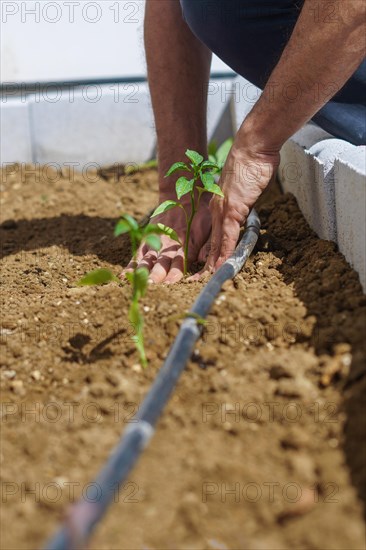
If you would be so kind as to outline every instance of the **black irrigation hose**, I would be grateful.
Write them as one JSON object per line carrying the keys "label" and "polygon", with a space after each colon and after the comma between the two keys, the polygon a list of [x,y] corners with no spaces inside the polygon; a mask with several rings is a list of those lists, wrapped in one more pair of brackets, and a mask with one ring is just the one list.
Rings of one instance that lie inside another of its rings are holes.
{"label": "black irrigation hose", "polygon": [[103,516],[107,508],[112,501],[119,487],[126,479],[141,453],[154,433],[154,427],[176,384],[191,354],[195,343],[200,335],[202,327],[198,321],[207,315],[224,282],[234,277],[245,264],[256,244],[260,229],[260,220],[253,209],[247,220],[245,232],[234,253],[211,278],[200,294],[182,325],[174,343],[148,394],[142,404],[139,411],[124,432],[119,443],[96,479],[94,485],[98,490],[98,497],[95,502],[83,498],[71,507],[64,525],[46,545],[44,550],[75,550],[84,548],[96,525]]}

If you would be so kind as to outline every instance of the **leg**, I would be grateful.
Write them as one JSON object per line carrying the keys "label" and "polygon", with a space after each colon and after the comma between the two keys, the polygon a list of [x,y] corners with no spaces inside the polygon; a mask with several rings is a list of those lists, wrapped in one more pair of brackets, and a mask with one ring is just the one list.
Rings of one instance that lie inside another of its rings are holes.
{"label": "leg", "polygon": [[[207,104],[207,88],[210,70],[211,51],[195,37],[183,19],[179,0],[147,0],[145,16],[145,44],[149,84],[156,126],[158,149],[160,202],[170,199],[176,199],[175,182],[179,174],[168,178],[164,177],[169,167],[175,162],[185,160],[184,152],[189,148],[199,151],[202,155],[207,155],[206,114]],[[175,242],[164,236],[162,240],[163,246],[159,254],[145,246],[140,249],[138,257],[139,265],[149,268],[151,282],[175,282],[183,276],[182,248]],[[208,208],[209,198],[204,196],[193,224],[190,249],[192,260],[196,260],[200,250],[207,240],[211,229],[210,214]],[[181,209],[175,209],[153,219],[154,223],[160,222],[174,229],[183,242],[185,235],[185,217]]]}
{"label": "leg", "polygon": [[[205,44],[235,71],[263,90],[268,79],[279,60],[297,21],[305,0],[180,0],[185,18],[194,33]],[[317,123],[332,133],[358,144],[365,143],[365,132],[362,120],[365,115],[366,81],[366,62],[364,62],[336,95],[332,96],[332,86],[329,86],[328,95],[323,99],[333,99],[314,117]],[[320,17],[329,19],[329,23],[337,23],[337,5],[329,3],[329,9]],[[314,25],[320,16],[314,8]],[[353,104],[351,109],[342,104]],[[357,118],[359,128],[356,132]]]}

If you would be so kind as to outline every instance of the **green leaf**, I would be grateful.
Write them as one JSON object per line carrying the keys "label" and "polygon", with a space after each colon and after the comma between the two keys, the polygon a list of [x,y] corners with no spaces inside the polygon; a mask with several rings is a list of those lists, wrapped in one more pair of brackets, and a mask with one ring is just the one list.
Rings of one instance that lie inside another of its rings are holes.
{"label": "green leaf", "polygon": [[76,283],[79,286],[87,286],[104,284],[113,281],[119,282],[119,279],[110,271],[106,269],[98,269],[88,273]]}
{"label": "green leaf", "polygon": [[145,239],[146,244],[151,248],[156,251],[158,251],[160,250],[162,245],[161,242],[160,238],[155,234],[149,234],[151,235],[147,235]]}
{"label": "green leaf", "polygon": [[214,140],[213,140],[209,142],[208,147],[208,154],[213,156],[214,157],[215,157],[218,147],[217,142]]}
{"label": "green leaf", "polygon": [[116,225],[114,231],[114,236],[117,237],[122,234],[124,234],[130,231],[131,229],[130,225],[129,224],[126,220],[121,219]]}
{"label": "green leaf", "polygon": [[210,154],[208,158],[209,160],[209,162],[211,162],[215,164],[216,164],[216,158],[215,156]]}
{"label": "green leaf", "polygon": [[137,221],[131,216],[128,214],[126,213],[122,215],[121,219],[126,221],[130,226],[132,230],[137,230],[139,227],[139,225]]}
{"label": "green leaf", "polygon": [[209,183],[211,184],[205,184],[205,189],[211,193],[214,194],[224,197],[224,195],[221,189],[218,185],[214,183]]}
{"label": "green leaf", "polygon": [[136,220],[131,216],[126,213],[121,216],[121,218],[119,221],[116,225],[114,231],[114,236],[116,237],[122,234],[139,229],[139,226]]}
{"label": "green leaf", "polygon": [[176,185],[176,191],[178,199],[179,199],[186,194],[192,191],[194,183],[194,180],[188,180],[186,177],[182,176],[177,180]]}
{"label": "green leaf", "polygon": [[138,172],[138,171],[142,171],[158,167],[158,164],[157,159],[153,159],[141,164],[137,164],[133,163],[131,164],[127,164],[124,166],[124,170],[126,175],[132,175]]}
{"label": "green leaf", "polygon": [[190,171],[190,170],[186,163],[182,162],[179,162],[175,163],[170,167],[165,176],[166,177],[167,177],[180,170],[183,170]]}
{"label": "green leaf", "polygon": [[167,200],[160,204],[155,210],[151,216],[151,218],[156,216],[169,210],[180,205],[175,201],[171,200]]}
{"label": "green leaf", "polygon": [[204,159],[198,152],[191,150],[188,149],[185,154],[190,159],[193,164],[193,165],[198,166]]}
{"label": "green leaf", "polygon": [[145,170],[158,167],[158,163],[157,159],[152,159],[138,166],[140,170]]}
{"label": "green leaf", "polygon": [[158,227],[161,232],[161,233],[166,235],[173,240],[181,244],[181,240],[179,239],[178,235],[175,230],[163,224],[159,223],[158,226]]}
{"label": "green leaf", "polygon": [[209,190],[209,186],[215,183],[214,177],[211,173],[207,172],[201,174],[201,180],[205,188]]}
{"label": "green leaf", "polygon": [[202,163],[201,167],[202,171],[204,169],[213,169],[215,170],[219,168],[216,162],[214,161],[207,160]]}
{"label": "green leaf", "polygon": [[220,166],[224,165],[233,143],[233,139],[231,138],[227,140],[218,148],[216,155],[217,162]]}
{"label": "green leaf", "polygon": [[150,224],[145,228],[144,233],[144,234],[148,234],[163,235],[163,234],[180,243],[181,242],[176,232],[171,228],[161,223],[157,223],[159,224]]}
{"label": "green leaf", "polygon": [[149,224],[145,226],[142,230],[142,236],[145,237],[146,235],[155,234],[160,234],[159,228],[157,224],[155,224],[149,223]]}

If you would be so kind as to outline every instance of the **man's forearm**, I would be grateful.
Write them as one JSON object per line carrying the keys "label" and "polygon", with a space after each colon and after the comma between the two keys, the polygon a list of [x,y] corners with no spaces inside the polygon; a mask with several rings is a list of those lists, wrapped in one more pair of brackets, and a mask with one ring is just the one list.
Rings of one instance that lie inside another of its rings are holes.
{"label": "man's forearm", "polygon": [[173,162],[183,160],[185,151],[188,147],[204,153],[207,146],[206,128],[207,86],[210,71],[211,53],[192,33],[182,17],[179,0],[147,0],[146,7],[144,32],[149,84],[154,112],[157,135],[160,177],[160,189],[162,193],[167,192],[173,183],[168,179],[164,180],[162,176]]}
{"label": "man's forearm", "polygon": [[365,0],[339,0],[333,4],[337,7],[333,20],[329,20],[329,3],[322,0],[306,0],[290,40],[283,53],[266,86],[260,99],[242,126],[238,137],[242,136],[243,144],[248,144],[248,140],[256,149],[264,153],[279,150],[285,141],[316,113],[348,80],[363,60],[365,53]]}

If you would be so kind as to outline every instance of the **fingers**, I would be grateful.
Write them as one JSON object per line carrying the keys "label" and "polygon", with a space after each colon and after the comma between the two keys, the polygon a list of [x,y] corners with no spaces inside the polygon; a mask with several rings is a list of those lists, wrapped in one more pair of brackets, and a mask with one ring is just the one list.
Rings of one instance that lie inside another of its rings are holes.
{"label": "fingers", "polygon": [[236,219],[227,215],[224,218],[222,228],[222,234],[221,247],[219,255],[217,260],[215,264],[215,269],[218,269],[235,251],[239,236],[240,232],[241,223]]}
{"label": "fingers", "polygon": [[209,239],[201,249],[198,255],[198,262],[206,262],[210,251],[211,245],[211,238],[209,238]]}
{"label": "fingers", "polygon": [[[240,233],[240,228],[245,219],[243,212],[240,212],[226,201],[218,197],[214,197],[211,201],[210,208],[212,215],[212,231],[210,249],[204,269],[189,279],[191,281],[199,280],[205,272],[211,273],[215,271],[234,253]],[[204,254],[204,247],[201,251],[202,255]]]}
{"label": "fingers", "polygon": [[191,276],[187,278],[187,282],[195,282],[209,277],[210,275],[210,270],[206,269],[206,265],[203,269]]}
{"label": "fingers", "polygon": [[140,268],[144,267],[148,269],[149,273],[152,270],[158,256],[157,252],[153,250],[149,250],[142,259],[138,262],[137,267]]}
{"label": "fingers", "polygon": [[179,281],[183,278],[184,272],[184,254],[182,249],[179,249],[177,253],[173,259],[171,263],[170,269],[163,283],[170,284],[175,283]]}
{"label": "fingers", "polygon": [[215,196],[210,203],[210,209],[212,217],[212,227],[210,247],[205,267],[205,271],[207,270],[211,271],[213,270],[219,256],[221,247],[222,231],[223,207],[223,199]]}
{"label": "fingers", "polygon": [[[174,262],[175,258],[179,250],[182,250],[176,246],[172,246],[167,249],[165,249],[159,254],[153,267],[150,272],[149,281],[152,283],[159,283],[164,282],[174,263],[174,269],[176,269],[179,264],[178,258],[175,264]],[[175,277],[178,274],[174,272]]]}
{"label": "fingers", "polygon": [[174,243],[174,244],[167,247],[165,245],[160,253],[150,249],[145,245],[140,248],[137,255],[137,261],[131,260],[119,277],[123,279],[126,273],[131,272],[136,268],[146,267],[150,273],[149,278],[149,283],[159,283],[163,282],[170,283],[178,282],[183,277],[184,265],[183,257],[184,259],[183,249]]}
{"label": "fingers", "polygon": [[136,258],[136,262],[134,259],[131,259],[127,266],[123,269],[119,276],[120,280],[124,278],[126,273],[131,272],[134,270],[137,265],[143,258],[148,251],[148,248],[144,243],[138,250]]}

